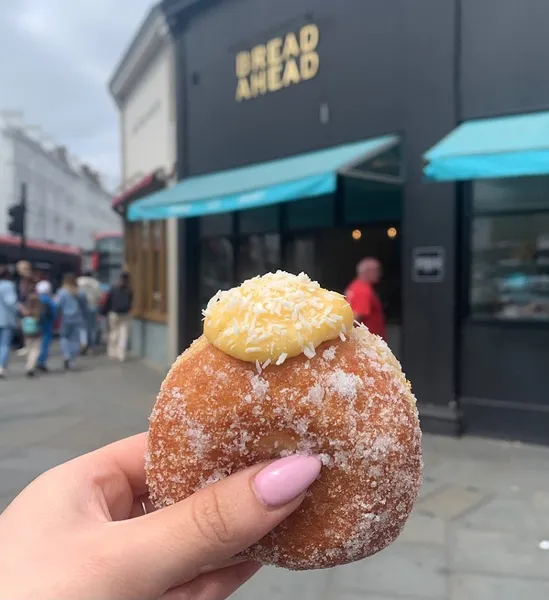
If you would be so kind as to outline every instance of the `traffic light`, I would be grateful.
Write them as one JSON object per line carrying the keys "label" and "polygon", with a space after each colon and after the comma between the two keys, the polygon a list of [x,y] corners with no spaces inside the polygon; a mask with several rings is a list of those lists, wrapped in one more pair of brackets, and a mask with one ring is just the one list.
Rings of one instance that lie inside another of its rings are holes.
{"label": "traffic light", "polygon": [[26,219],[27,201],[27,187],[26,183],[21,183],[20,190],[20,203],[10,206],[8,212],[9,217],[8,228],[11,233],[21,236],[22,240],[22,245],[24,245]]}
{"label": "traffic light", "polygon": [[8,213],[9,217],[8,228],[10,232],[16,235],[24,236],[25,230],[25,206],[21,203],[22,204],[13,205],[9,208]]}

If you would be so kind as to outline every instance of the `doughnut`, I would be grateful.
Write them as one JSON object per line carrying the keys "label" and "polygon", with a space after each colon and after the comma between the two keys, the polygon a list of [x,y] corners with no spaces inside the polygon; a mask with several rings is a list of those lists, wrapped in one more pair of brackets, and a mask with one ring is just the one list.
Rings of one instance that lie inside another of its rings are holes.
{"label": "doughnut", "polygon": [[422,481],[421,433],[415,398],[399,364],[385,342],[362,325],[354,326],[352,311],[343,296],[323,289],[303,274],[297,276],[279,271],[245,281],[241,286],[216,294],[204,312],[204,333],[174,363],[163,382],[150,417],[146,458],[146,476],[151,500],[156,509],[178,502],[200,489],[250,465],[298,453],[318,456],[323,466],[318,479],[312,484],[299,508],[270,533],[243,553],[243,557],[262,563],[294,570],[321,569],[354,562],[381,551],[398,537],[412,509]]}

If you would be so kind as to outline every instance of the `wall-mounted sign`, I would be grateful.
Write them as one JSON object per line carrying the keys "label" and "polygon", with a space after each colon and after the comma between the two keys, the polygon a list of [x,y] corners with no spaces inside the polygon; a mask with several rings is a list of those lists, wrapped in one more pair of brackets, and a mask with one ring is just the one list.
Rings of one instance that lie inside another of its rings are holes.
{"label": "wall-mounted sign", "polygon": [[285,36],[273,38],[264,44],[258,45],[249,50],[239,52],[236,57],[236,75],[237,79],[236,100],[240,101],[252,99],[312,79],[317,75],[319,68],[319,56],[317,51],[319,40],[319,28],[314,24],[307,24],[297,32],[289,32]]}
{"label": "wall-mounted sign", "polygon": [[420,247],[414,249],[412,253],[412,280],[419,283],[438,283],[444,281],[445,261],[445,251],[443,247]]}

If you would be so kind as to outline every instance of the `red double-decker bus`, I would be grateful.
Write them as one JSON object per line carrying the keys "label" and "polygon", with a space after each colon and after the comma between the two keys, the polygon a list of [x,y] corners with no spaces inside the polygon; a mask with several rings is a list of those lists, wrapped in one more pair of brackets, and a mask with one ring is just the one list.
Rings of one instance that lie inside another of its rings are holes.
{"label": "red double-decker bus", "polygon": [[12,236],[0,236],[0,264],[7,265],[14,269],[17,262],[24,259],[29,262],[38,278],[48,279],[55,289],[60,285],[64,274],[69,273],[80,274],[82,266],[82,254],[79,248],[32,240],[26,240],[24,247],[22,247],[20,238]]}
{"label": "red double-decker bus", "polygon": [[106,233],[100,233],[95,235],[94,248],[89,258],[89,264],[88,268],[95,273],[98,280],[105,286],[109,286],[116,282],[122,272],[124,265],[124,244],[122,232],[108,232]]}

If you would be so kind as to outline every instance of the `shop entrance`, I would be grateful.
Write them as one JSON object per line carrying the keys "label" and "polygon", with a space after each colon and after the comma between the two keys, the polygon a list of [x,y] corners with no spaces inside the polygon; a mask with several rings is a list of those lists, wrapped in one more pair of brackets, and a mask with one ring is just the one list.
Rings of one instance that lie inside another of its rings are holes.
{"label": "shop entrance", "polygon": [[[379,259],[383,269],[383,277],[377,290],[383,305],[387,322],[388,342],[396,354],[400,356],[402,278],[401,261],[401,217],[402,187],[390,184],[367,180],[352,179],[341,183],[340,192],[332,205],[334,214],[331,226],[327,227],[321,212],[330,208],[324,201],[313,204],[311,200],[299,202],[287,207],[289,216],[299,212],[300,219],[287,218],[286,222],[290,227],[293,222],[301,224],[300,231],[283,234],[283,269],[297,274],[302,271],[309,275],[324,287],[343,293],[356,275],[356,266],[365,256]],[[303,228],[307,221],[306,215],[313,226],[308,229]],[[317,222],[320,226],[314,227]]]}
{"label": "shop entrance", "polygon": [[400,354],[401,308],[401,222],[402,188],[400,180],[396,178],[398,157],[394,152],[388,156],[378,158],[367,176],[340,176],[336,193],[287,203],[256,208],[234,213],[208,216],[200,219],[200,272],[197,286],[201,307],[220,289],[227,289],[251,277],[280,269],[297,274],[305,272],[324,287],[343,293],[356,274],[357,263],[367,256],[379,259],[383,269],[383,278],[377,289],[384,308],[390,345],[396,354]]}
{"label": "shop entrance", "polygon": [[380,293],[386,300],[386,309],[392,318],[398,318],[400,285],[400,238],[399,223],[390,222],[383,224],[368,224],[355,228],[337,228],[319,231],[314,233],[289,236],[286,242],[286,262],[285,269],[296,274],[302,271],[318,281],[324,287],[343,293],[355,276],[356,266],[364,257],[374,257],[379,259],[383,267],[384,276],[380,288]]}
{"label": "shop entrance", "polygon": [[343,227],[318,231],[314,233],[289,236],[286,241],[285,269],[296,274],[303,271],[319,282],[325,288],[344,293],[348,285],[355,277],[357,263],[365,257],[376,257],[383,266],[383,278],[377,290],[383,305],[387,323],[389,343],[396,354],[400,354],[401,316],[401,249],[400,222],[394,222],[367,224],[356,228]]}

